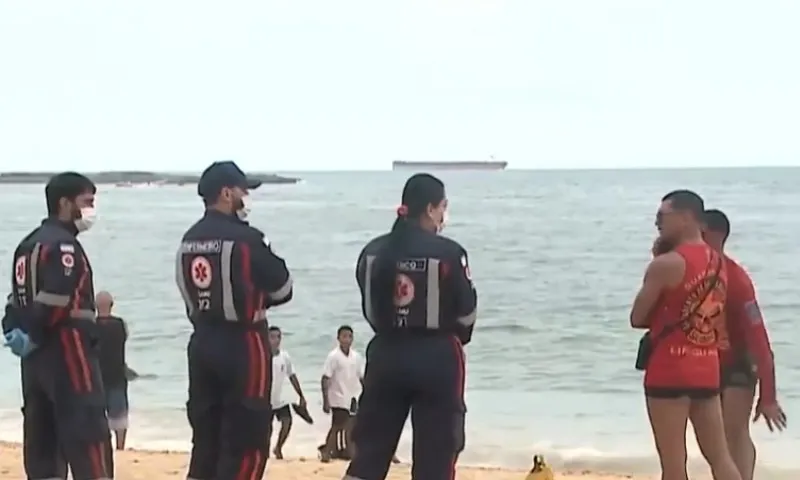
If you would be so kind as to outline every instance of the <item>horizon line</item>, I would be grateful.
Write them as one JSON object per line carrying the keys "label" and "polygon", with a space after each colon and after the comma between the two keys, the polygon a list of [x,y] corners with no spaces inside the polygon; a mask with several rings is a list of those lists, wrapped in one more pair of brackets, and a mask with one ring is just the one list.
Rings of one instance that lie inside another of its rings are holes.
{"label": "horizon line", "polygon": [[[800,169],[800,165],[776,165],[746,166],[739,165],[735,166],[665,166],[643,167],[547,167],[510,167],[500,170],[446,169],[428,169],[432,171],[465,172],[478,171],[485,173],[489,171],[497,172],[508,171],[548,171],[559,172],[592,171],[652,171],[675,170],[735,170],[758,169]],[[249,170],[248,173],[281,175],[283,173],[365,173],[392,172],[399,171],[389,168],[373,169],[367,168],[365,169],[323,169]],[[182,174],[199,175],[202,171],[197,172],[189,170],[175,170],[123,169],[82,170],[81,172],[87,174],[110,173],[146,173],[169,174]],[[1,170],[0,174],[41,174],[61,172],[71,170],[60,170],[38,169],[36,170]],[[406,173],[405,169],[401,171]]]}

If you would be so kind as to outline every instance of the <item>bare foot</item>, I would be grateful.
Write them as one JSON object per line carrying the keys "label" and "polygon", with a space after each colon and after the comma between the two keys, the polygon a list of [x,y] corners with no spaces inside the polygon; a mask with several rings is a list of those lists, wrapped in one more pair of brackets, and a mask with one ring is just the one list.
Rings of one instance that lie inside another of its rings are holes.
{"label": "bare foot", "polygon": [[400,462],[399,458],[395,455],[392,459],[392,463],[397,464],[401,463]]}
{"label": "bare foot", "polygon": [[283,460],[283,458],[284,458],[281,450],[276,448],[273,452],[275,459],[279,460]]}

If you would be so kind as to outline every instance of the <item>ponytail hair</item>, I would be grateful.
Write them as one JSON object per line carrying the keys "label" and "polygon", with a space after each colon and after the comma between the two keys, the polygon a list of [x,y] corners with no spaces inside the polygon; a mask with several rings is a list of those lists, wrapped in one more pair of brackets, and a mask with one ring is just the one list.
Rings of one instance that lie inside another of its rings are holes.
{"label": "ponytail hair", "polygon": [[[393,317],[395,308],[394,299],[396,289],[397,263],[405,258],[408,234],[413,224],[418,222],[421,216],[427,212],[428,206],[432,205],[437,206],[445,199],[444,183],[433,175],[421,173],[410,177],[405,184],[402,195],[402,203],[397,209],[397,216],[393,224],[387,240],[381,248],[377,251],[371,278],[372,306],[378,319]],[[378,326],[384,323],[378,320]]]}

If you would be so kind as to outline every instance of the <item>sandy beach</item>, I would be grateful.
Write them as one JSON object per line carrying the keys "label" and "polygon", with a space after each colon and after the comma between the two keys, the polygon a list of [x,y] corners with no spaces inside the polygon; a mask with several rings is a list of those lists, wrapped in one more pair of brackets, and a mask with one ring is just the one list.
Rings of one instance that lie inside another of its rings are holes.
{"label": "sandy beach", "polygon": [[[181,452],[157,452],[132,450],[119,453],[116,458],[116,480],[138,480],[185,479],[188,454]],[[311,478],[322,480],[340,480],[347,465],[343,461],[324,465],[315,459],[299,459],[279,461],[270,460],[265,478],[280,480],[307,480]],[[18,480],[24,478],[20,445],[10,443],[0,442],[0,480]],[[500,469],[463,467],[458,470],[458,480],[524,480],[527,472]],[[647,477],[641,477],[597,474],[588,472],[556,472],[557,480],[615,480],[626,479],[643,480]],[[408,467],[401,465],[393,468],[388,479],[397,480],[410,478]]]}

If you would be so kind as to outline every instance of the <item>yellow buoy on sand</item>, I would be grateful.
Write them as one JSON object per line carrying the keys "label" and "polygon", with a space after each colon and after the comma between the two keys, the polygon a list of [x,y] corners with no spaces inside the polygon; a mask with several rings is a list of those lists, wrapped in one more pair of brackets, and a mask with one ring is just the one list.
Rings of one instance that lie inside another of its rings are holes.
{"label": "yellow buoy on sand", "polygon": [[552,470],[550,467],[545,461],[543,455],[535,455],[533,459],[533,465],[529,473],[524,480],[554,480],[554,475]]}

